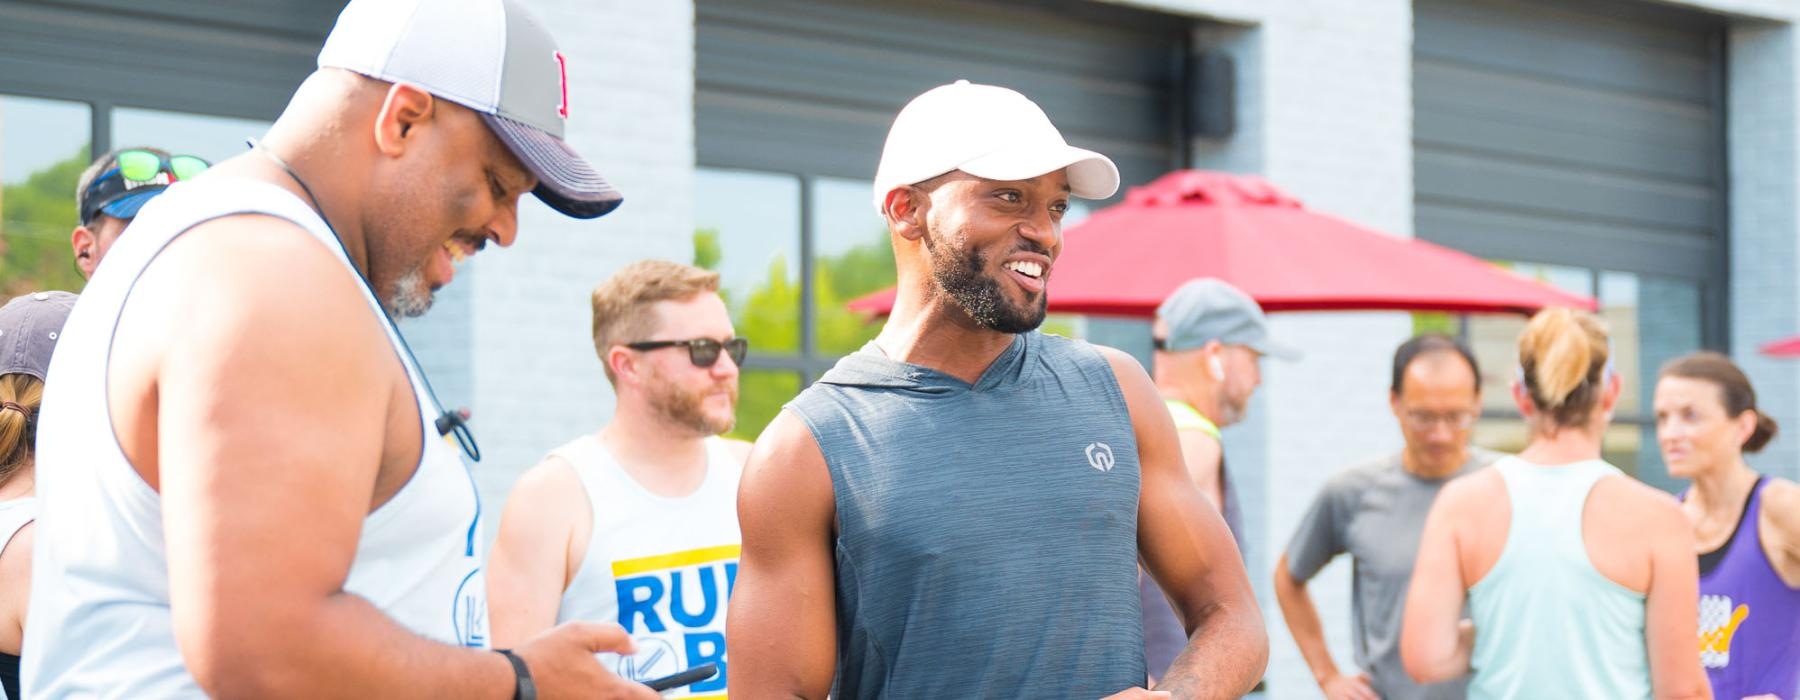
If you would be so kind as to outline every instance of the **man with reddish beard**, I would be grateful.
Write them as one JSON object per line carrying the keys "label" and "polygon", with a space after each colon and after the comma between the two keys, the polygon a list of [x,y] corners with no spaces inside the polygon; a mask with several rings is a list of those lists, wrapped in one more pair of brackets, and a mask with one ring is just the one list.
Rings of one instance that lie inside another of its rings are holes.
{"label": "man with reddish beard", "polygon": [[716,437],[733,427],[739,369],[747,350],[747,340],[737,337],[718,289],[719,274],[662,260],[630,264],[596,288],[592,294],[594,343],[617,399],[611,423],[554,450],[515,485],[503,515],[488,577],[494,641],[502,646],[525,640],[560,622],[576,621],[616,622],[635,638],[636,656],[606,655],[605,660],[622,677],[645,681],[708,663],[718,663],[722,673],[678,691],[682,695],[724,692],[726,598],[735,578],[740,540],[735,506],[741,468],[750,444]]}
{"label": "man with reddish beard", "polygon": [[549,33],[514,0],[353,0],[343,11],[308,76],[258,148],[169,188],[140,212],[70,314],[51,365],[38,437],[40,506],[22,681],[29,697],[551,697],[656,697],[649,689],[610,674],[592,655],[632,647],[616,625],[561,625],[500,654],[489,650],[480,509],[475,484],[449,435],[477,454],[464,428],[438,405],[390,317],[418,315],[453,276],[452,262],[492,242],[505,246],[517,239],[517,201],[528,191],[567,216],[593,218],[614,209],[621,197],[564,143],[563,59]]}
{"label": "man with reddish beard", "polygon": [[[1062,245],[1060,222],[1071,197],[1106,198],[1117,190],[1119,174],[1109,158],[1068,145],[1037,104],[1009,89],[960,81],[920,94],[895,117],[875,179],[874,202],[887,221],[898,267],[898,295],[892,316],[876,340],[845,359],[787,407],[760,437],[745,468],[738,509],[743,534],[742,569],[730,612],[731,690],[735,697],[1239,697],[1253,686],[1267,661],[1267,642],[1258,608],[1229,532],[1186,475],[1172,420],[1143,368],[1122,352],[1034,332],[1046,313],[1046,285]],[[1172,595],[1192,640],[1154,692],[1146,690],[1137,583],[1138,561]]]}

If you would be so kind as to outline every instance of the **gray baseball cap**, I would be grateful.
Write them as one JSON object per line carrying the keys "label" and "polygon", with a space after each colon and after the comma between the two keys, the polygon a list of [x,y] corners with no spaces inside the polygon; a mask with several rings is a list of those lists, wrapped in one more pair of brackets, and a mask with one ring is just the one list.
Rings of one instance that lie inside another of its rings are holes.
{"label": "gray baseball cap", "polygon": [[0,309],[0,375],[13,374],[26,374],[41,380],[45,379],[56,340],[78,296],[61,290],[23,295],[12,299]]}
{"label": "gray baseball cap", "polygon": [[1286,360],[1297,360],[1300,356],[1299,351],[1270,339],[1265,314],[1256,302],[1241,290],[1217,278],[1197,278],[1184,283],[1158,306],[1156,315],[1167,327],[1166,349],[1173,351],[1199,348],[1214,340],[1227,345],[1243,345],[1261,354]]}
{"label": "gray baseball cap", "polygon": [[610,212],[622,202],[622,196],[564,141],[565,124],[570,112],[567,60],[545,27],[516,0],[354,0],[346,6],[318,55],[318,67],[345,69],[387,82],[410,84],[478,112],[496,136],[540,181],[533,194],[553,209],[573,218],[594,218]]}

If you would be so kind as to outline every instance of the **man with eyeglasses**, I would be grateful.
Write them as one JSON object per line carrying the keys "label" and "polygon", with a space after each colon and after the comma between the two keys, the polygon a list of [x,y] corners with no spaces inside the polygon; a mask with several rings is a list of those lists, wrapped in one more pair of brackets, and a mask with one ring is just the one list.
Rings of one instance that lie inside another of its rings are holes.
{"label": "man with eyeglasses", "polygon": [[[1196,278],[1181,285],[1159,305],[1152,328],[1154,381],[1176,426],[1189,477],[1223,517],[1241,551],[1243,547],[1242,513],[1227,469],[1220,429],[1240,422],[1247,413],[1250,400],[1261,382],[1260,361],[1265,355],[1287,360],[1298,359],[1298,352],[1271,339],[1261,307],[1243,291],[1217,278]],[[1145,637],[1146,659],[1151,677],[1160,677],[1187,644],[1189,639],[1163,591],[1146,575],[1139,582]]]}
{"label": "man with eyeglasses", "polygon": [[84,278],[90,278],[106,253],[142,207],[174,183],[194,177],[210,167],[205,160],[189,155],[173,155],[163,150],[147,146],[114,150],[94,161],[79,177],[76,193],[79,220],[70,240],[77,268]]}
{"label": "man with eyeglasses", "polygon": [[[1329,481],[1304,517],[1274,573],[1274,589],[1288,627],[1326,697],[1335,700],[1413,699],[1456,700],[1466,696],[1464,680],[1420,686],[1403,671],[1399,650],[1400,620],[1425,519],[1441,487],[1451,479],[1488,465],[1501,455],[1468,444],[1480,410],[1480,371],[1468,347],[1446,336],[1428,333],[1411,339],[1399,346],[1393,362],[1389,401],[1406,442],[1403,450],[1348,469]],[[1353,563],[1353,618],[1356,671],[1345,673],[1333,660],[1325,642],[1322,623],[1306,585],[1334,556],[1350,553]]]}
{"label": "man with eyeglasses", "polygon": [[603,655],[605,662],[624,678],[643,681],[714,662],[720,673],[680,690],[677,695],[724,693],[726,600],[735,581],[740,540],[736,511],[737,486],[749,443],[717,437],[733,428],[739,373],[748,342],[737,336],[718,288],[719,274],[683,264],[652,260],[630,264],[594,289],[592,330],[595,347],[617,399],[609,424],[557,448],[520,480],[508,498],[488,574],[491,627],[496,645],[512,645],[564,621],[600,621],[620,624],[636,641],[636,655]]}

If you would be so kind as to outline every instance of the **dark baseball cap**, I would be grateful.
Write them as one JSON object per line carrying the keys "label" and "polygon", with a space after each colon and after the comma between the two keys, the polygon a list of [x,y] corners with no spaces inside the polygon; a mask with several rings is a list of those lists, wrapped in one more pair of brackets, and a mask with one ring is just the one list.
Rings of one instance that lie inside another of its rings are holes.
{"label": "dark baseball cap", "polygon": [[28,294],[16,297],[0,308],[0,375],[13,374],[26,374],[41,380],[45,378],[55,345],[62,328],[76,301],[77,295],[61,290]]}

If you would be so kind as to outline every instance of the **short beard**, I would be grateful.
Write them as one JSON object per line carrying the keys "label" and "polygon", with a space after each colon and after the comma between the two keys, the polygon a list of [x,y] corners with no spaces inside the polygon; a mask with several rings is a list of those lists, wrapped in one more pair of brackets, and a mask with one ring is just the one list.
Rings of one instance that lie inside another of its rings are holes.
{"label": "short beard", "polygon": [[1041,325],[1047,313],[1047,295],[1040,294],[1035,304],[1016,306],[1007,300],[997,280],[986,274],[987,259],[975,250],[944,251],[945,246],[934,245],[928,237],[927,246],[931,260],[932,274],[939,289],[948,294],[975,323],[985,328],[1002,333],[1017,334],[1032,331]]}
{"label": "short beard", "polygon": [[[720,419],[711,418],[703,408],[704,394],[686,394],[663,382],[657,382],[652,385],[660,387],[648,393],[647,399],[650,406],[668,423],[689,429],[699,436],[714,436],[728,432],[735,427],[735,415]],[[731,396],[734,414],[737,399],[735,386]]]}
{"label": "short beard", "polygon": [[429,310],[434,301],[434,295],[424,280],[424,266],[420,265],[413,268],[394,282],[387,297],[384,301],[384,307],[389,314],[397,318],[414,318],[422,316]]}

